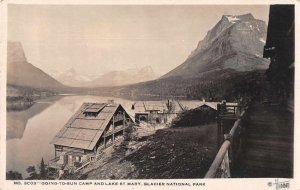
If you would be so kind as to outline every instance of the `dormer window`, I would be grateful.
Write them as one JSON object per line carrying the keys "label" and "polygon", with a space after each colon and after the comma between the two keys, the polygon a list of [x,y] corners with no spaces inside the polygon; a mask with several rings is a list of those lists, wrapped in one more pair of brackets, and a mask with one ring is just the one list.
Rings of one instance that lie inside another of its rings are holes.
{"label": "dormer window", "polygon": [[83,113],[85,116],[86,117],[97,117],[97,116],[100,112],[105,106],[107,104],[92,104],[91,106],[87,107]]}
{"label": "dormer window", "polygon": [[87,117],[97,117],[98,113],[96,112],[84,112],[86,118]]}

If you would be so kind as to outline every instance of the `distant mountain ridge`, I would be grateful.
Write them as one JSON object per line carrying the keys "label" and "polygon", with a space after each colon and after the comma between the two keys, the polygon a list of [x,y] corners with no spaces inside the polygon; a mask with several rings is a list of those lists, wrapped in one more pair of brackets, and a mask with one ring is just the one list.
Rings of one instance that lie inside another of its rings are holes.
{"label": "distant mountain ridge", "polygon": [[[44,89],[48,91],[59,92],[67,92],[69,93],[83,91],[80,93],[88,93],[86,92],[82,92],[89,88],[98,87],[102,87],[119,86],[142,82],[144,81],[153,80],[160,76],[154,72],[150,65],[142,68],[122,70],[123,71],[112,71],[105,74],[98,75],[90,75],[86,76],[77,72],[74,68],[72,68],[63,73],[52,73],[55,78],[28,62],[21,43],[17,42],[9,41],[7,44],[7,84],[13,86],[18,87],[16,86],[38,89]],[[76,88],[72,87],[83,87],[86,89]]]}
{"label": "distant mountain ridge", "polygon": [[18,86],[33,88],[45,89],[55,91],[60,91],[66,87],[40,69],[29,63],[26,58],[21,42],[13,42],[9,41],[7,45],[7,84],[11,85]]}
{"label": "distant mountain ridge", "polygon": [[73,68],[70,68],[70,69],[64,72],[57,74],[57,75],[53,77],[65,85],[76,87],[85,86],[89,85],[87,84],[94,79],[92,77],[86,76],[79,73]]}
{"label": "distant mountain ridge", "polygon": [[186,77],[196,77],[206,72],[210,72],[225,69],[232,69],[238,71],[248,71],[266,69],[270,62],[262,57],[263,49],[265,42],[267,31],[267,27],[265,22],[254,18],[252,14],[246,14],[244,15],[223,15],[220,21],[210,30],[208,32],[204,39],[199,42],[197,47],[188,57],[186,61],[160,78],[165,78],[177,76]]}
{"label": "distant mountain ridge", "polygon": [[98,78],[91,82],[91,86],[119,86],[136,83],[152,80],[156,79],[160,76],[154,72],[151,66],[147,66],[140,68],[123,70],[121,71],[112,71],[98,77]]}
{"label": "distant mountain ridge", "polygon": [[[79,87],[69,88],[69,92],[76,93],[115,96],[125,97],[131,99],[160,99],[164,97],[183,97],[189,99],[209,99],[213,96],[215,100],[220,100],[225,97],[232,99],[245,95],[245,94],[260,93],[255,90],[262,88],[265,78],[264,73],[270,62],[262,57],[263,49],[265,42],[267,29],[265,22],[254,18],[250,13],[245,15],[223,15],[221,19],[207,34],[198,44],[198,45],[182,64],[172,70],[161,77],[156,76],[151,67],[139,69],[131,69],[124,71],[113,71],[99,76],[95,79],[84,82],[85,88]],[[28,63],[23,51],[16,51],[11,46],[9,51],[14,52],[12,57],[8,52],[8,83],[26,85],[55,89],[59,89],[63,85],[39,69]],[[65,74],[77,78],[81,78],[76,73],[76,71],[71,69]],[[31,68],[30,72],[25,70],[27,67]],[[27,73],[33,73],[30,77]],[[19,67],[18,63],[23,63]],[[75,85],[80,85],[76,81]]]}
{"label": "distant mountain ridge", "polygon": [[136,83],[142,82],[150,80],[154,80],[160,76],[154,72],[151,66],[145,66],[147,67],[138,68],[134,68],[125,70],[115,71],[111,71],[107,73],[103,74],[96,75],[91,77],[83,75],[79,73],[73,68],[70,69],[65,72],[58,75],[57,75],[56,79],[66,85],[76,87],[90,87],[113,86],[119,86]]}

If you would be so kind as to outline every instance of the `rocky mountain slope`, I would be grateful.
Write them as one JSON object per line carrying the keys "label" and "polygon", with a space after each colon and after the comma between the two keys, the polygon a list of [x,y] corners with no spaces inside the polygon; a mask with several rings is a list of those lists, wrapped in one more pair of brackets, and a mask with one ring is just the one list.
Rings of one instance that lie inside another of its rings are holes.
{"label": "rocky mountain slope", "polygon": [[68,70],[53,77],[65,85],[76,87],[85,86],[87,86],[89,82],[90,82],[94,79],[88,76],[83,75],[79,73],[73,68],[72,68]]}
{"label": "rocky mountain slope", "polygon": [[247,14],[238,16],[228,15],[223,15],[220,20],[207,34],[204,39],[199,42],[197,47],[188,57],[183,63],[158,79],[158,80],[151,81],[130,85],[114,91],[115,95],[136,99],[150,99],[173,98],[198,99],[220,100],[225,99],[233,101],[243,96],[258,96],[263,91],[265,83],[265,71],[269,65],[269,61],[262,57],[266,37],[267,29],[265,22],[254,18],[251,14]]}
{"label": "rocky mountain slope", "polygon": [[40,69],[36,67],[27,61],[24,51],[20,42],[8,42],[7,53],[7,84],[9,85],[26,87],[31,88],[45,89],[55,91],[59,91],[66,87]]}
{"label": "rocky mountain slope", "polygon": [[197,48],[189,56],[186,61],[162,77],[165,78],[177,76],[188,77],[194,77],[201,76],[201,74],[220,70],[229,69],[237,71],[248,71],[264,69],[268,68],[269,62],[265,59],[262,58],[263,49],[265,42],[267,32],[267,28],[265,22],[254,18],[251,13],[237,16],[229,15],[223,15],[221,19],[207,34],[198,44]]}

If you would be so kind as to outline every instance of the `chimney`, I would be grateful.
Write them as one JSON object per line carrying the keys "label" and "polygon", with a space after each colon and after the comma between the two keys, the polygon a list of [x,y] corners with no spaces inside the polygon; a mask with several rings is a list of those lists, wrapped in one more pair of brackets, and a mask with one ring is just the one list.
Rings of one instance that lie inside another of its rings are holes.
{"label": "chimney", "polygon": [[133,103],[131,109],[134,110],[135,108],[135,103]]}

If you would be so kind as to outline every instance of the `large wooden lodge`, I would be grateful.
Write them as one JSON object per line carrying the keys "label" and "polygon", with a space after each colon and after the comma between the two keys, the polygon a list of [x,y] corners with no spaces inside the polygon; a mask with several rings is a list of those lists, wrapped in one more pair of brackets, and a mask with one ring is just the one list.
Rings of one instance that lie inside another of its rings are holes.
{"label": "large wooden lodge", "polygon": [[55,150],[55,158],[49,162],[49,167],[61,170],[73,171],[92,161],[97,159],[97,155],[100,155],[103,149],[114,144],[116,140],[123,138],[126,129],[133,121],[120,104],[110,103],[84,103],[57,134],[50,144],[54,144]]}
{"label": "large wooden lodge", "polygon": [[[104,149],[112,145],[117,141],[122,140],[125,133],[125,129],[129,127],[134,121],[121,105],[111,102],[109,103],[83,103],[81,107],[76,112],[56,135],[50,143],[54,144],[55,152],[55,158],[49,161],[49,168],[55,169],[61,171],[77,171],[87,165],[91,162],[96,161],[101,157]],[[183,111],[189,110],[202,107],[206,107],[213,110],[217,110],[217,106],[218,102],[207,102],[198,100],[185,101],[165,100],[167,101],[143,101],[135,102],[132,106],[132,110],[134,113],[134,118],[136,123],[144,122],[154,124],[166,123],[172,120],[179,113]]]}

